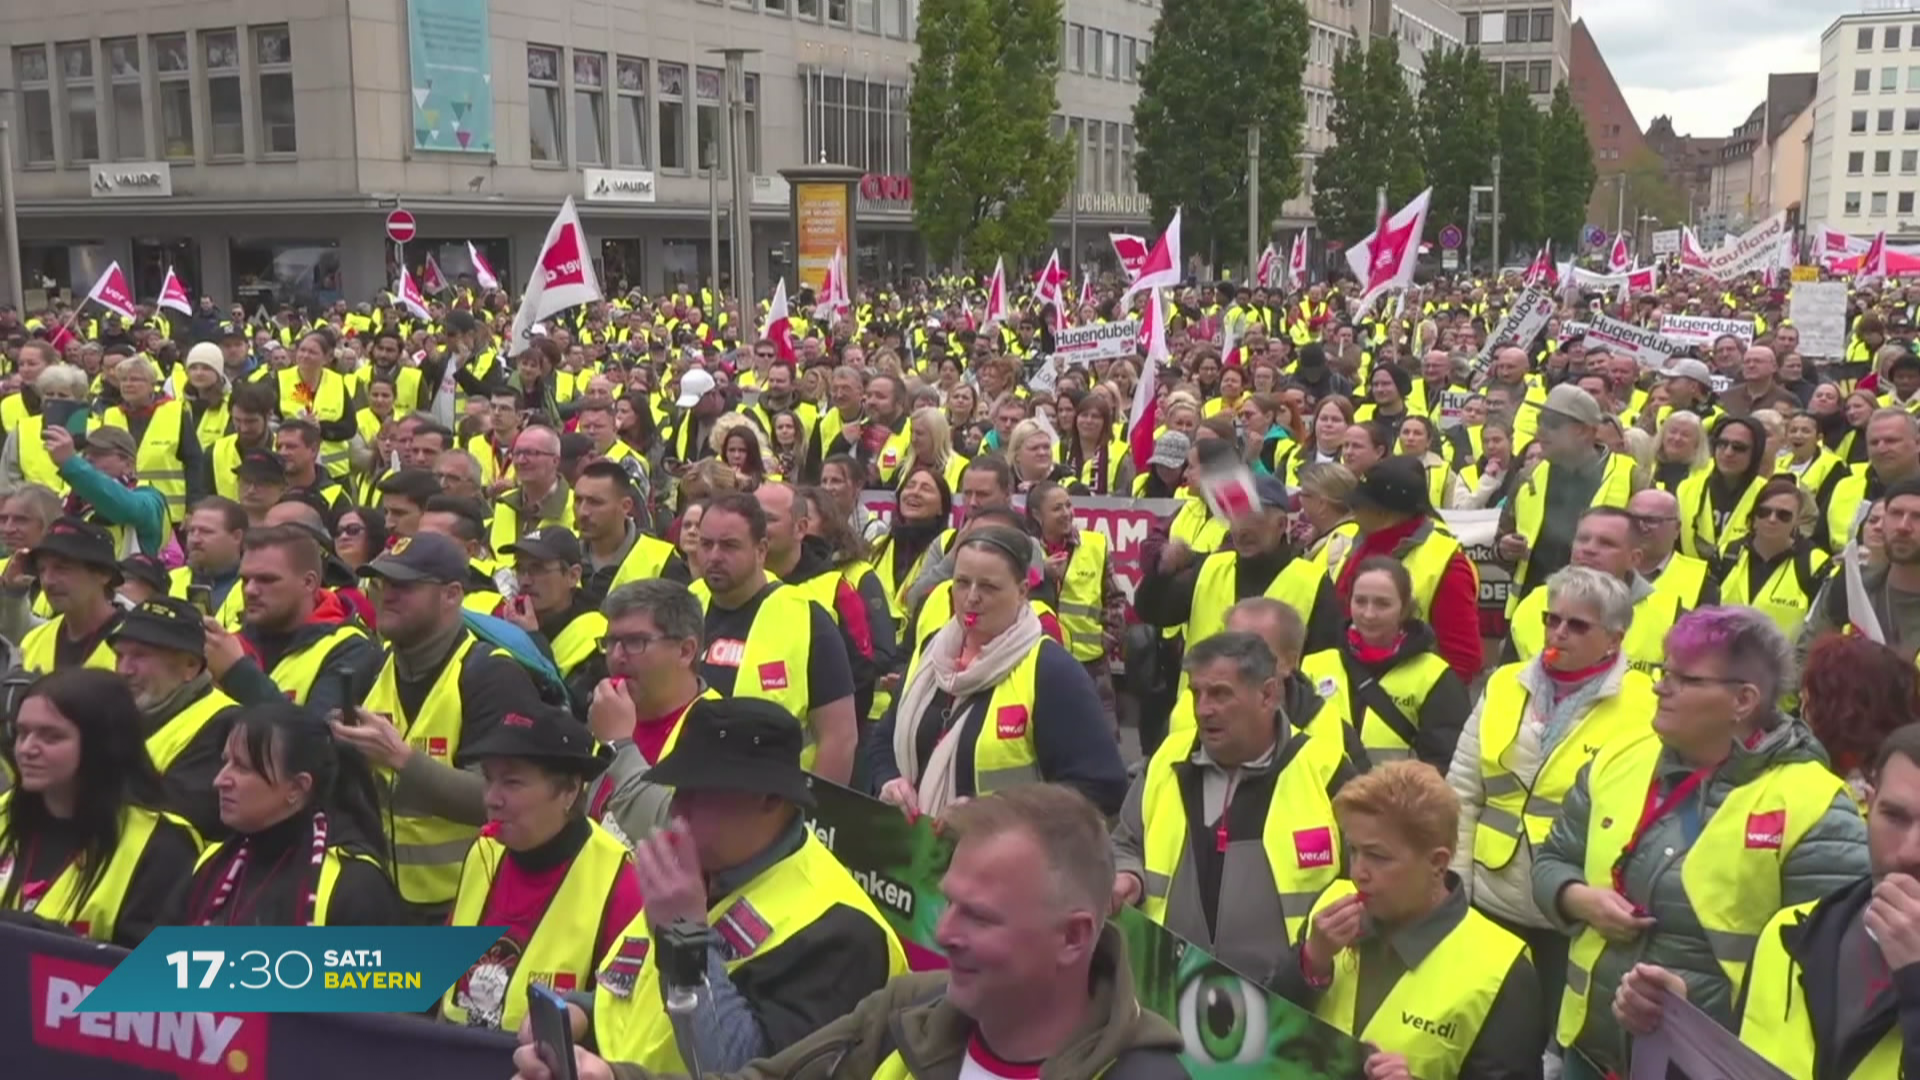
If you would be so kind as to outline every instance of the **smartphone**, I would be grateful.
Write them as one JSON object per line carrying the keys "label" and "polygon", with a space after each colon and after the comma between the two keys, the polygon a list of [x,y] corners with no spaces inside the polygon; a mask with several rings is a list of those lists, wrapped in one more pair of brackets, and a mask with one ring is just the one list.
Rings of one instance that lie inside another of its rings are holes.
{"label": "smartphone", "polygon": [[544,984],[530,981],[527,988],[528,1015],[534,1040],[544,1063],[555,1080],[577,1080],[568,1006],[561,995]]}
{"label": "smartphone", "polygon": [[341,713],[341,723],[347,726],[355,726],[359,725],[358,712],[359,703],[355,694],[355,674],[352,669],[343,667],[336,670],[333,675],[337,682]]}
{"label": "smartphone", "polygon": [[186,598],[190,604],[202,614],[208,616],[213,615],[213,608],[211,598],[211,586],[204,584],[191,584],[187,585]]}
{"label": "smartphone", "polygon": [[80,402],[65,400],[51,400],[43,403],[43,414],[45,422],[56,426],[67,427],[72,416],[85,410],[85,405]]}

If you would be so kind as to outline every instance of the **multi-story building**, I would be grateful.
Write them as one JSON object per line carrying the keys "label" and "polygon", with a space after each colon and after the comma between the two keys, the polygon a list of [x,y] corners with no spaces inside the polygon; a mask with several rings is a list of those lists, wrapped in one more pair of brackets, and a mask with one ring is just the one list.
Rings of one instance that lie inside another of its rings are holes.
{"label": "multi-story building", "polygon": [[1817,73],[1770,74],[1767,96],[1723,144],[1710,176],[1706,202],[1700,211],[1697,232],[1703,244],[1716,245],[1726,233],[1738,233],[1779,211],[1792,211],[1797,218],[1805,190],[1805,139],[1812,118],[1797,124],[1810,110],[1817,88]]}
{"label": "multi-story building", "polygon": [[1621,196],[1623,178],[1636,159],[1651,154],[1631,109],[1583,19],[1574,23],[1570,96],[1585,122],[1597,177],[1588,210],[1587,221],[1615,232],[1632,224]]}
{"label": "multi-story building", "polygon": [[[394,205],[414,212],[420,229],[405,256],[416,267],[430,251],[451,279],[469,270],[466,243],[475,243],[501,275],[524,281],[558,202],[575,197],[608,288],[703,282],[713,263],[707,234],[710,191],[728,205],[725,62],[718,49],[744,49],[744,168],[751,172],[755,281],[792,275],[786,188],[778,170],[823,160],[861,168],[857,271],[868,282],[925,264],[911,227],[907,93],[914,57],[918,0],[576,0],[506,8],[478,0],[256,0],[240,6],[206,0],[129,7],[109,0],[78,0],[49,8],[10,4],[0,65],[0,103],[13,123],[24,267],[28,288],[85,290],[106,263],[120,261],[140,296],[152,298],[170,264],[200,294],[251,301],[364,300],[394,278],[382,221]],[[1134,0],[1069,0],[1061,34],[1060,125],[1078,132],[1084,150],[1074,203],[1082,226],[1144,228],[1148,211],[1133,182],[1131,112],[1158,5]],[[1069,206],[1055,220],[1065,238]]]}
{"label": "multi-story building", "polygon": [[[1655,118],[1646,131],[1644,138],[1646,145],[1661,158],[1666,179],[1673,189],[1682,195],[1692,214],[1698,214],[1708,203],[1714,169],[1721,159],[1720,152],[1726,140],[1722,138],[1679,135],[1673,128],[1671,117],[1663,115]],[[1802,109],[1803,113],[1810,123],[1810,109]]]}
{"label": "multi-story building", "polygon": [[1526,86],[1540,108],[1549,105],[1553,90],[1571,76],[1574,36],[1570,0],[1535,0],[1531,5],[1520,0],[1455,0],[1454,6],[1463,17],[1465,44],[1476,47],[1494,72],[1498,88],[1518,82]]}
{"label": "multi-story building", "polygon": [[1891,10],[1841,16],[1822,33],[1818,79],[1807,157],[1804,221],[1807,225],[1824,224],[1850,233],[1920,234],[1920,214],[1915,205],[1920,189],[1920,11]]}

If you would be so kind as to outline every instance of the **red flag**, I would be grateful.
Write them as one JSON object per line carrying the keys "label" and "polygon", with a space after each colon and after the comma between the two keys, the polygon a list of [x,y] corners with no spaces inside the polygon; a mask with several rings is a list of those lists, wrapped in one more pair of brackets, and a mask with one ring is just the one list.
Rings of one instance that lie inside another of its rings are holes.
{"label": "red flag", "polygon": [[1004,258],[996,260],[996,265],[987,285],[984,318],[984,322],[1005,324],[1008,318],[1009,310],[1005,279]]}
{"label": "red flag", "polygon": [[1036,295],[1037,300],[1052,313],[1051,326],[1057,332],[1068,325],[1064,289],[1069,277],[1060,264],[1058,251],[1054,248],[1047,263],[1038,273]]}
{"label": "red flag", "polygon": [[470,240],[467,244],[470,261],[476,282],[484,289],[496,289],[500,287],[498,279],[490,265],[482,254]]}
{"label": "red flag", "polygon": [[423,270],[423,283],[426,293],[438,294],[449,291],[451,287],[444,275],[433,254],[429,253],[426,258]]}
{"label": "red flag", "polygon": [[1284,287],[1290,290],[1303,287],[1308,284],[1308,254],[1306,236],[1306,230],[1303,229],[1296,233],[1291,245],[1287,269],[1287,276],[1283,282]]}
{"label": "red flag", "polygon": [[569,196],[551,225],[523,296],[509,335],[509,356],[516,356],[530,345],[534,325],[545,318],[574,307],[600,300],[602,296],[573,199]]}
{"label": "red flag", "polygon": [[1145,289],[1170,288],[1179,286],[1183,262],[1181,255],[1181,209],[1177,207],[1172,219],[1146,256],[1132,282],[1120,299],[1123,304],[1134,294]]}
{"label": "red flag", "polygon": [[1432,192],[1428,188],[1399,211],[1384,219],[1374,233],[1355,244],[1347,253],[1349,266],[1365,285],[1360,301],[1360,312],[1368,310],[1378,297],[1391,290],[1406,288],[1412,284]]}
{"label": "red flag", "polygon": [[1270,242],[1264,249],[1258,259],[1255,272],[1255,283],[1258,287],[1265,288],[1272,285],[1273,273],[1277,259],[1275,246]]}
{"label": "red flag", "polygon": [[1856,276],[1862,280],[1885,279],[1888,275],[1888,256],[1885,231],[1881,230],[1874,237],[1861,259],[1858,272]]}
{"label": "red flag", "polygon": [[166,273],[156,305],[160,307],[168,308],[190,316],[194,312],[189,294],[177,276],[173,268],[169,266]]}
{"label": "red flag", "polygon": [[790,310],[784,278],[780,278],[772,299],[761,336],[775,343],[781,359],[791,362],[797,359],[793,339]]}
{"label": "red flag", "polygon": [[1631,258],[1625,233],[1620,233],[1615,236],[1609,255],[1609,272],[1614,274],[1625,273],[1631,268]]}
{"label": "red flag", "polygon": [[1109,235],[1110,242],[1117,257],[1130,279],[1137,277],[1148,256],[1149,248],[1144,238],[1133,234],[1113,233]]}
{"label": "red flag", "polygon": [[403,265],[400,269],[401,276],[396,291],[401,305],[418,318],[424,319],[429,318],[429,313],[419,288],[409,270]]}
{"label": "red flag", "polygon": [[1130,412],[1129,446],[1137,471],[1147,470],[1153,451],[1157,421],[1157,370],[1170,356],[1166,341],[1166,319],[1158,289],[1150,289],[1147,294],[1147,301],[1142,310],[1141,347],[1145,355]]}
{"label": "red flag", "polygon": [[117,261],[111,263],[89,292],[86,300],[96,302],[110,311],[129,321],[135,318],[135,308],[133,299],[125,277]]}

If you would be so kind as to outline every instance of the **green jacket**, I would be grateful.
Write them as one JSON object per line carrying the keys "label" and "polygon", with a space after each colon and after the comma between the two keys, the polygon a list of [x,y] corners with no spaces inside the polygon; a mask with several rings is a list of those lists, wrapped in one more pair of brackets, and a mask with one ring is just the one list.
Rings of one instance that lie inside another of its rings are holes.
{"label": "green jacket", "polygon": [[[709,1080],[869,1080],[897,1048],[917,1080],[958,1080],[973,1022],[944,999],[945,972],[902,975],[863,1000],[854,1011],[773,1057],[752,1062],[737,1074],[707,1074]],[[1044,1062],[1042,1080],[1188,1080],[1189,1074],[1178,1056],[1184,1044],[1181,1033],[1159,1015],[1142,1010],[1136,999],[1122,936],[1110,924],[1102,933],[1092,969],[1092,1022],[1060,1053]],[[635,1064],[613,1063],[615,1080],[654,1080],[655,1075]]]}
{"label": "green jacket", "polygon": [[[1775,766],[1808,761],[1826,763],[1824,753],[1804,723],[1783,720],[1752,749],[1736,744],[1731,757],[1694,794],[1692,803],[1662,816],[1649,829],[1624,867],[1625,894],[1649,912],[1657,924],[1630,943],[1608,943],[1594,966],[1586,1021],[1575,1045],[1602,1067],[1624,1071],[1630,1059],[1626,1035],[1617,1027],[1608,1003],[1624,974],[1636,963],[1654,963],[1676,972],[1687,982],[1689,1000],[1730,1030],[1734,1029],[1734,1007],[1740,988],[1729,983],[1686,896],[1681,873],[1694,838],[1735,788],[1753,781]],[[1782,907],[1813,901],[1868,873],[1865,822],[1849,795],[1842,789],[1821,818],[1784,859],[1781,880]],[[1532,867],[1533,894],[1540,909],[1564,933],[1576,935],[1582,926],[1567,920],[1557,901],[1564,887],[1578,882],[1605,888],[1610,882],[1586,882],[1584,871],[1591,805],[1587,768],[1583,768]],[[1667,787],[1693,770],[1664,748],[1655,769]]]}
{"label": "green jacket", "polygon": [[142,552],[158,556],[168,540],[169,523],[165,496],[153,487],[143,483],[131,488],[101,472],[77,453],[57,470],[76,496],[89,505],[103,522],[131,527]]}

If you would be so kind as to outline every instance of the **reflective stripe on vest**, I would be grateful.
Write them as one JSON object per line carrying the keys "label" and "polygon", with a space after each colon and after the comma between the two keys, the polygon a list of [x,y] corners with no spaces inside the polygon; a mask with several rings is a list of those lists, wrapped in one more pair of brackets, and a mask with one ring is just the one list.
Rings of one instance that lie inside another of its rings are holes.
{"label": "reflective stripe on vest", "polygon": [[[1514,512],[1515,531],[1529,540],[1529,554],[1540,536],[1544,525],[1549,483],[1554,468],[1543,459],[1511,495]],[[1594,507],[1606,506],[1624,509],[1632,494],[1632,459],[1624,455],[1607,453],[1601,482],[1590,504]],[[1507,610],[1509,620],[1513,618],[1521,598],[1521,589],[1533,584],[1528,577],[1528,558],[1522,558],[1516,566],[1512,579],[1519,587],[1511,590]],[[1517,411],[1522,415],[1537,411],[1523,408]],[[1523,445],[1517,437],[1515,445]]]}
{"label": "reflective stripe on vest", "polygon": [[[1730,985],[1730,998],[1738,995],[1759,932],[1781,907],[1781,870],[1799,842],[1847,789],[1845,782],[1817,760],[1774,765],[1758,777],[1733,789],[1702,823],[1694,843],[1678,856],[1683,891],[1707,942]],[[1584,873],[1586,882],[1608,883],[1641,814],[1663,748],[1659,738],[1651,734],[1603,749],[1588,771],[1589,808]],[[1558,1037],[1563,1046],[1576,1046],[1585,1026],[1593,969],[1610,944],[1593,928],[1584,926],[1570,947],[1567,987],[1559,1014]],[[1652,850],[1639,857],[1674,859]],[[1693,796],[1704,807],[1705,790]],[[1638,942],[1621,947],[1637,950],[1644,946]]]}
{"label": "reflective stripe on vest", "polygon": [[[118,823],[119,840],[91,891],[82,894],[87,873],[71,860],[33,902],[16,897],[16,910],[30,912],[52,922],[65,924],[84,937],[103,942],[113,941],[117,920],[135,872],[162,820],[183,830],[198,851],[199,838],[187,821],[174,815],[130,805],[121,810]],[[5,894],[11,874],[25,871],[10,858],[0,859],[0,896]],[[0,834],[5,831],[12,793],[0,794]]]}
{"label": "reflective stripe on vest", "polygon": [[[1709,567],[1705,560],[1674,552],[1657,580],[1653,582],[1655,590],[1672,594],[1679,600],[1682,608],[1689,611],[1700,606],[1700,599],[1710,571]],[[1723,595],[1722,604],[1732,605],[1731,601],[1725,600]]]}
{"label": "reflective stripe on vest", "polygon": [[[1275,884],[1289,941],[1301,941],[1302,926],[1317,897],[1339,877],[1342,838],[1328,792],[1334,776],[1345,764],[1341,741],[1307,737],[1277,775],[1259,840]],[[1192,834],[1179,778],[1182,764],[1190,761],[1197,738],[1190,729],[1185,737],[1168,737],[1149,763],[1142,795],[1144,887],[1141,909],[1148,917],[1164,925],[1174,880],[1186,864]],[[1282,727],[1281,738],[1292,738],[1291,727]],[[1223,817],[1230,816],[1230,808],[1223,808]]]}
{"label": "reflective stripe on vest", "polygon": [[[1403,1055],[1410,1075],[1438,1080],[1459,1076],[1467,1055],[1484,1028],[1496,998],[1516,960],[1529,952],[1521,939],[1467,905],[1463,919],[1416,965],[1400,976],[1377,1005],[1363,1032],[1355,1030],[1356,1008],[1360,978],[1359,962],[1350,946],[1335,959],[1333,985],[1322,994],[1313,1012],[1322,1020],[1385,1053]],[[1352,882],[1342,880],[1328,889],[1314,911],[1355,892]]]}
{"label": "reflective stripe on vest", "polygon": [[1559,739],[1531,777],[1516,775],[1506,764],[1533,700],[1521,677],[1530,664],[1525,661],[1500,667],[1488,681],[1480,712],[1480,767],[1484,804],[1480,809],[1474,843],[1474,861],[1494,872],[1508,867],[1517,852],[1523,830],[1531,848],[1543,844],[1567,794],[1576,781],[1580,770],[1606,747],[1645,734],[1657,704],[1650,678],[1629,668],[1617,693],[1590,707]]}
{"label": "reflective stripe on vest", "polygon": [[312,688],[324,671],[326,661],[338,647],[350,641],[367,638],[365,631],[355,624],[343,624],[332,632],[295,651],[282,656],[267,674],[291,702],[302,705],[306,704]]}
{"label": "reflective stripe on vest", "polygon": [[[442,818],[406,814],[403,807],[395,807],[389,818],[390,839],[399,891],[404,901],[420,905],[441,905],[455,899],[461,873],[461,864],[479,829]],[[367,710],[388,715],[405,741],[415,750],[450,767],[456,759],[461,738],[463,709],[459,681],[469,652],[476,647],[477,638],[463,630],[460,641],[428,693],[417,715],[408,717],[400,699],[394,658],[387,657],[364,704]],[[391,786],[396,778],[390,770],[382,768],[379,775]]]}
{"label": "reflective stripe on vest", "polygon": [[[792,586],[778,585],[762,598],[745,642],[740,644],[736,663],[724,663],[733,657],[713,658],[717,643],[709,636],[700,664],[737,668],[731,696],[765,699],[778,703],[796,718],[803,731],[802,767],[811,770],[817,755],[816,736],[809,719],[809,679],[812,636],[803,629],[810,625],[812,601]],[[703,580],[696,580],[691,588],[705,612],[711,604],[711,591]]]}
{"label": "reflective stripe on vest", "polygon": [[[303,387],[298,366],[282,369],[277,375],[280,413],[283,419],[300,418],[310,410],[315,424],[330,424],[342,420],[346,415],[349,398],[349,390],[345,378],[338,372],[330,368],[322,369],[319,387],[312,393],[311,402],[303,405],[297,388]],[[347,440],[322,440],[318,466],[336,477],[346,476],[350,467]]]}
{"label": "reflective stripe on vest", "polygon": [[[1666,635],[1683,612],[1677,596],[1656,589],[1635,603],[1631,623],[1622,643],[1622,649],[1633,669],[1657,678],[1664,667]],[[1515,609],[1510,626],[1510,634],[1518,656],[1522,660],[1532,659],[1545,647],[1544,617],[1549,602],[1545,585],[1532,591]]]}
{"label": "reflective stripe on vest", "polygon": [[[1810,901],[1778,912],[1760,934],[1747,978],[1745,1005],[1740,1017],[1739,1040],[1790,1077],[1813,1077],[1821,1074],[1817,1060],[1819,1051],[1802,982],[1801,967],[1787,951],[1781,933],[1804,923],[1818,905]],[[1898,1080],[1902,1075],[1902,1033],[1899,1024],[1893,1024],[1848,1075],[1848,1080]]]}
{"label": "reflective stripe on vest", "polygon": [[[21,642],[21,666],[30,673],[43,674],[56,670],[57,648],[65,615],[57,615],[51,619],[29,630]],[[84,667],[111,671],[117,668],[117,658],[109,645],[103,639],[85,661]]]}
{"label": "reflective stripe on vest", "polygon": [[[1801,555],[1793,552],[1776,565],[1756,594],[1749,594],[1750,568],[1753,555],[1750,547],[1742,545],[1736,562],[1722,584],[1720,604],[1730,607],[1750,606],[1768,615],[1791,642],[1800,636],[1816,596],[1801,589],[1796,564]],[[1816,583],[1829,558],[1825,552],[1813,549],[1806,554]],[[1820,587],[1814,584],[1814,594]]]}
{"label": "reflective stripe on vest", "polygon": [[1709,488],[1709,480],[1716,475],[1715,469],[1707,469],[1695,473],[1682,482],[1676,495],[1679,506],[1680,526],[1679,544],[1682,552],[1693,557],[1712,560],[1719,557],[1750,532],[1752,512],[1760,491],[1770,476],[1756,475],[1738,499],[1727,518],[1724,533],[1718,528]]}
{"label": "reflective stripe on vest", "polygon": [[[441,1016],[455,1024],[516,1032],[525,1013],[528,983],[536,982],[561,991],[588,989],[597,960],[602,920],[621,873],[627,870],[630,857],[627,847],[596,824],[590,824],[586,841],[572,860],[525,943],[506,985],[498,985],[493,971],[476,978],[476,971],[487,964],[484,958],[446,990],[441,1001]],[[461,868],[455,903],[448,926],[485,926],[487,903],[507,849],[495,838],[484,834],[472,843]]]}
{"label": "reflective stripe on vest", "polygon": [[[182,426],[185,421],[182,402],[172,399],[164,399],[156,403],[136,449],[135,470],[140,482],[150,485],[166,498],[169,517],[173,521],[184,521],[186,510],[186,475],[184,466],[179,458]],[[100,421],[101,425],[132,431],[125,412],[119,405],[107,409]]]}
{"label": "reflective stripe on vest", "polygon": [[[1042,780],[1034,734],[1038,655],[1050,640],[1043,635],[994,687],[973,742],[974,796],[979,796]],[[910,685],[921,664],[921,652],[914,653],[901,686]],[[973,723],[973,709],[966,709],[964,722]],[[919,718],[898,722],[917,723]]]}
{"label": "reflective stripe on vest", "polygon": [[211,689],[171,718],[147,738],[146,745],[155,769],[163,775],[179,756],[206,727],[223,711],[237,707],[237,702],[218,689]]}
{"label": "reflective stripe on vest", "polygon": [[1066,632],[1073,655],[1083,663],[1095,662],[1105,655],[1105,611],[1103,589],[1106,577],[1107,545],[1104,535],[1094,531],[1081,531],[1060,583],[1059,621]]}
{"label": "reflective stripe on vest", "polygon": [[[1336,648],[1309,654],[1300,664],[1300,677],[1313,686],[1322,701],[1321,717],[1330,714],[1357,730],[1371,764],[1412,757],[1412,746],[1396,731],[1359,702],[1345,667],[1343,650]],[[1399,660],[1377,682],[1415,729],[1422,727],[1421,712],[1436,683],[1450,670],[1445,660],[1429,651]]]}
{"label": "reflective stripe on vest", "polygon": [[[889,979],[908,970],[904,950],[859,882],[808,829],[798,850],[773,864],[736,891],[711,903],[707,915],[726,971],[730,974],[771,954],[837,907],[851,908],[872,921],[886,936]],[[662,1007],[658,965],[647,917],[644,913],[625,928],[601,962],[594,990],[594,1031],[599,1050],[610,1060],[633,1063],[655,1074],[684,1073],[687,1068],[679,1055],[671,1019]]]}

